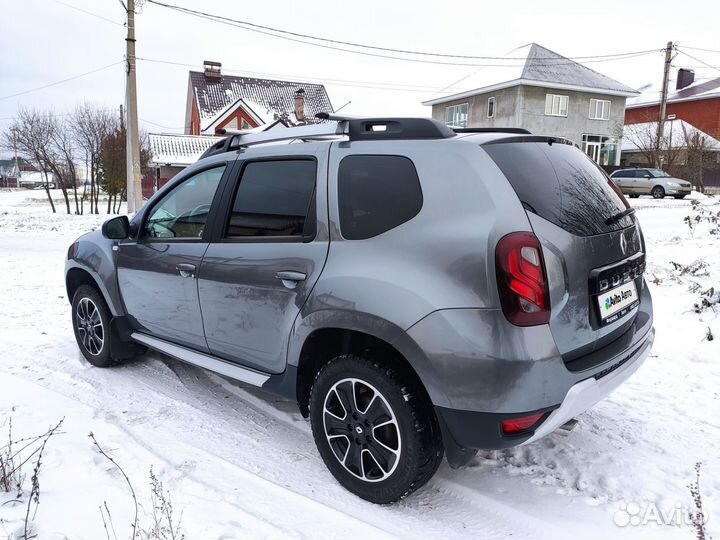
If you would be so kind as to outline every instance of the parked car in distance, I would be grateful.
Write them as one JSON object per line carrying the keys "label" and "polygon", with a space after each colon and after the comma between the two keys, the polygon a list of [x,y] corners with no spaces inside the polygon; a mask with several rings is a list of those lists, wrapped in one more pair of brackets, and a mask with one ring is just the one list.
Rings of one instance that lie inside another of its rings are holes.
{"label": "parked car in distance", "polygon": [[650,168],[617,169],[610,176],[624,194],[634,198],[644,195],[651,195],[658,200],[668,196],[672,196],[677,199],[682,199],[692,191],[692,184],[687,181],[673,177],[660,169]]}
{"label": "parked car in distance", "polygon": [[140,209],[131,221],[120,215],[70,245],[66,262],[66,283],[76,341],[84,357],[94,366],[107,367],[149,348],[294,400],[310,423],[320,457],[341,485],[366,500],[382,504],[399,500],[428,482],[445,456],[452,468],[465,465],[478,449],[499,449],[530,443],[555,431],[613,391],[648,358],[654,338],[652,300],[644,279],[645,243],[633,209],[595,163],[579,149],[561,139],[533,135],[518,129],[451,129],[435,120],[416,118],[349,119],[324,117],[338,121],[262,133],[236,133],[213,145],[197,163],[178,174]]}

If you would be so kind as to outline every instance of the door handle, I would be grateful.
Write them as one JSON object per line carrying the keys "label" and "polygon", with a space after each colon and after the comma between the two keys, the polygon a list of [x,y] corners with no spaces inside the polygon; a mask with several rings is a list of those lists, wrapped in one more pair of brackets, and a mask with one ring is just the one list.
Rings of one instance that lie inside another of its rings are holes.
{"label": "door handle", "polygon": [[284,286],[289,289],[293,289],[297,286],[299,282],[304,281],[307,277],[305,273],[294,271],[281,271],[276,273],[275,277],[281,280]]}
{"label": "door handle", "polygon": [[181,263],[176,265],[176,268],[179,273],[181,277],[188,278],[188,277],[193,278],[195,277],[196,266],[194,264],[186,263]]}

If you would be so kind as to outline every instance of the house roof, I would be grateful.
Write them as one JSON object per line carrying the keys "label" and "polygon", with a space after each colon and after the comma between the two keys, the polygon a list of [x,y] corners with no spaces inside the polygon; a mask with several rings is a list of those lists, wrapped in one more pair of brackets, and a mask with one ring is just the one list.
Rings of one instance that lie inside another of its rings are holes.
{"label": "house roof", "polygon": [[[675,86],[675,81],[671,79],[668,95],[668,103],[675,103],[720,97],[720,78],[698,80],[686,87],[679,90],[674,90]],[[631,109],[660,104],[661,96],[661,86],[658,84],[648,84],[640,88],[641,94],[635,97],[628,99],[626,103],[626,109]]]}
{"label": "house roof", "polygon": [[[705,149],[712,151],[720,151],[720,140],[704,132],[681,118],[664,122],[663,129],[664,148],[679,149],[686,146],[686,137],[697,133],[705,139]],[[645,123],[629,124],[624,126],[621,150],[625,152],[639,151],[644,148],[652,147],[657,136],[658,122],[646,122]]]}
{"label": "house roof", "polygon": [[304,123],[316,123],[315,114],[322,112],[334,112],[325,88],[322,84],[274,80],[228,75],[224,74],[220,77],[207,77],[201,72],[190,71],[189,78],[191,90],[197,103],[201,122],[201,129],[205,130],[213,124],[217,117],[227,112],[228,107],[241,100],[261,119],[280,119],[288,125],[300,123],[294,114],[295,106],[295,91],[303,88],[305,96],[304,110],[306,119]]}
{"label": "house roof", "polygon": [[188,166],[196,162],[202,153],[221,138],[220,137],[167,134],[161,134],[151,133],[148,135],[151,153],[150,165],[161,165]]}
{"label": "house roof", "polygon": [[491,66],[481,68],[457,84],[470,89],[425,101],[422,105],[433,105],[505,88],[521,85],[534,86],[599,93],[612,95],[629,96],[635,95],[639,92],[611,78],[535,43],[531,43],[511,52],[508,59],[495,61]]}

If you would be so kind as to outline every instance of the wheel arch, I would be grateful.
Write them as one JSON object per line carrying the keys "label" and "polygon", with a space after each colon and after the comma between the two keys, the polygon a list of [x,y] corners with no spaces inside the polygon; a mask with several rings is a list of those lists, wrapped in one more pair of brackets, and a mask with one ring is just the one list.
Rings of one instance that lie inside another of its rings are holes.
{"label": "wheel arch", "polygon": [[69,264],[66,269],[65,276],[65,284],[69,302],[72,302],[74,294],[80,286],[85,284],[94,287],[103,297],[107,303],[113,317],[125,314],[122,309],[113,300],[102,280],[97,273],[79,264]]}
{"label": "wheel arch", "polygon": [[[431,395],[423,380],[426,373],[427,360],[420,349],[404,330],[389,322],[367,314],[345,312],[337,313],[335,317],[324,311],[305,318],[299,326],[295,328],[289,347],[289,363],[295,370],[295,395],[302,414],[307,417],[310,392],[315,376],[322,366],[336,356],[343,354],[373,355],[372,359],[396,369],[433,404],[438,405],[448,402],[444,395]],[[325,324],[313,324],[320,318]]]}

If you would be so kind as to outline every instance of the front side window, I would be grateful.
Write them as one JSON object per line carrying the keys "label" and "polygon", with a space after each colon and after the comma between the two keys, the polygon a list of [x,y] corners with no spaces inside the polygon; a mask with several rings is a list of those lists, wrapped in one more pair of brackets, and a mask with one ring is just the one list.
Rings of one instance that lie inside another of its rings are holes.
{"label": "front side window", "polygon": [[225,165],[206,170],[192,176],[170,191],[151,211],[144,227],[144,236],[150,238],[197,239],[201,237],[205,226],[212,201],[225,169]]}
{"label": "front side window", "polygon": [[546,94],[545,115],[552,116],[560,116],[567,117],[568,115],[569,96],[550,94]]}
{"label": "front side window", "polygon": [[310,159],[289,159],[283,160],[250,162],[245,167],[242,173],[226,228],[226,237],[307,237],[314,233],[314,221],[307,216],[312,216],[312,208],[317,166],[315,161]]}
{"label": "front side window", "polygon": [[607,120],[609,119],[610,103],[612,103],[608,100],[594,99],[590,99],[590,103],[589,116],[590,119]]}
{"label": "front side window", "polygon": [[446,122],[448,126],[466,128],[468,125],[468,102],[463,104],[450,106],[446,108]]}
{"label": "front side window", "polygon": [[388,231],[408,221],[417,215],[422,207],[423,199],[421,187],[415,166],[411,160],[402,156],[380,155],[352,155],[341,159],[338,172],[338,192],[340,224],[342,236],[349,240],[360,240],[370,238]]}
{"label": "front side window", "polygon": [[495,115],[495,97],[490,97],[488,98],[487,109],[487,117],[492,119]]}

